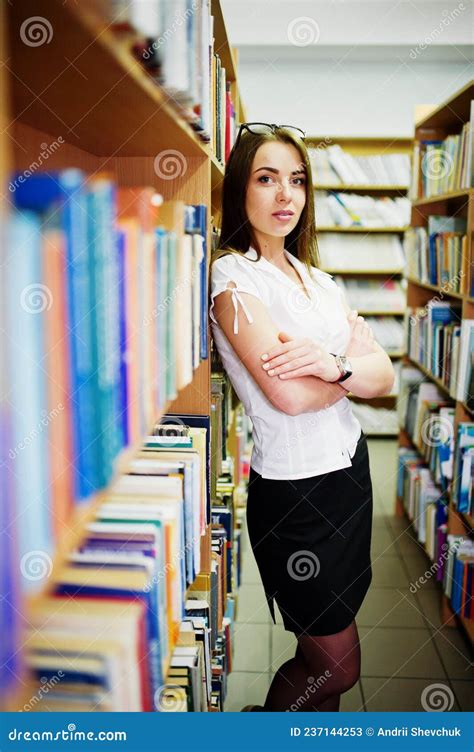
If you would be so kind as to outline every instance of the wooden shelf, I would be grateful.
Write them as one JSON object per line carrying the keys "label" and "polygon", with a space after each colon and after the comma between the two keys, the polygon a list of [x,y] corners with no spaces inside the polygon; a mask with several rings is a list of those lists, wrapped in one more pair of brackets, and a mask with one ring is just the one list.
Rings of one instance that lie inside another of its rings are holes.
{"label": "wooden shelf", "polygon": [[463,409],[473,418],[474,418],[474,409],[469,408],[467,404],[464,402],[462,402],[460,403]]}
{"label": "wooden shelf", "polygon": [[[38,158],[42,144],[60,139],[60,146],[40,169],[61,170],[75,165],[86,173],[109,172],[118,186],[153,186],[167,200],[183,201],[187,204],[206,204],[209,208],[207,244],[210,249],[211,211],[218,207],[225,168],[187,120],[185,111],[162,86],[158,85],[134,57],[126,43],[115,34],[100,15],[101,3],[94,0],[67,3],[63,0],[25,0],[0,6],[2,49],[0,72],[0,89],[2,93],[0,140],[0,175],[5,185],[12,170],[24,170]],[[143,438],[135,445],[124,448],[115,461],[113,478],[109,486],[74,507],[67,525],[68,531],[61,536],[53,555],[52,571],[44,586],[28,597],[21,597],[21,613],[27,617],[30,608],[51,592],[58,574],[73,549],[79,545],[115,480],[143,444]],[[194,371],[192,381],[154,417],[154,423],[166,412],[211,414],[210,353]],[[231,89],[237,120],[242,117],[243,107],[236,79],[236,53],[229,45],[220,0],[212,0],[211,12],[214,17],[214,50],[220,55]],[[42,16],[54,31],[47,43],[36,46],[20,43],[22,23],[33,16]],[[180,177],[170,180],[157,174],[153,165],[157,156],[171,149],[183,163]],[[211,567],[211,528],[208,524],[201,540],[201,571],[208,573]],[[34,693],[36,685],[24,684],[10,708],[16,710],[27,686],[28,700]],[[8,191],[4,192],[2,211],[8,210]]]}
{"label": "wooden shelf", "polygon": [[415,199],[411,202],[413,207],[417,207],[428,206],[437,203],[467,197],[474,192],[474,189],[470,189],[465,189],[445,194],[440,194],[440,195]]}
{"label": "wooden shelf", "polygon": [[428,115],[416,123],[416,129],[451,129],[453,133],[459,132],[461,125],[469,120],[471,101],[474,97],[474,82],[469,82],[452,96],[434,109],[430,111]]}
{"label": "wooden shelf", "polygon": [[[444,103],[428,111],[415,125],[415,142],[426,140],[443,140],[450,135],[460,134],[462,126],[470,119],[471,101],[474,97],[474,82],[470,82]],[[422,197],[412,200],[411,227],[426,227],[427,217],[432,214],[467,217],[467,242],[468,264],[472,269],[473,253],[472,235],[474,226],[474,187],[428,197]],[[469,292],[465,293],[450,290],[447,282],[438,286],[408,277],[408,308],[415,308],[427,305],[430,299],[447,299],[453,305],[459,300],[460,318],[471,318],[473,313],[471,308],[472,302]],[[437,386],[446,399],[455,406],[454,429],[455,437],[460,422],[472,419],[473,414],[464,403],[456,401],[450,394],[449,389],[440,378],[436,377],[425,367],[406,355],[406,362],[414,366],[433,383]],[[474,521],[471,516],[460,512],[454,507],[451,493],[447,492],[448,516],[447,528],[449,533],[467,535],[472,531]],[[472,643],[474,640],[474,620],[468,620],[461,616],[454,614],[449,601],[443,592],[441,599],[441,618],[444,625],[461,627]],[[401,429],[399,437],[399,446],[415,446],[405,431]],[[397,497],[395,507],[396,513],[403,509],[402,501]],[[470,290],[472,272],[467,274],[466,287]],[[418,189],[421,190],[421,172]],[[416,447],[417,451],[423,454],[420,448]]]}
{"label": "wooden shelf", "polygon": [[412,365],[416,367],[426,376],[438,386],[440,390],[444,391],[448,398],[454,402],[454,398],[449,395],[449,389],[440,379],[435,376],[427,369],[422,365],[416,361],[411,358],[407,354],[406,358]]}
{"label": "wooden shelf", "polygon": [[[165,149],[176,149],[185,157],[210,157],[209,148],[178,113],[171,96],[152,80],[140,64],[88,4],[65,3],[60,0],[25,0],[8,6],[9,17],[11,60],[7,67],[16,73],[12,75],[13,97],[13,116],[26,124],[66,141],[93,154],[103,156],[155,156]],[[22,22],[34,15],[44,15],[55,31],[49,43],[35,47],[17,43]]]}
{"label": "wooden shelf", "polygon": [[346,227],[332,226],[324,226],[317,229],[317,233],[326,232],[355,233],[394,233],[400,234],[405,232],[409,227],[373,227],[351,226]]}
{"label": "wooden shelf", "polygon": [[421,288],[443,294],[444,296],[459,299],[464,299],[465,295],[461,293],[455,292],[451,292],[443,290],[435,285],[429,283],[425,283],[415,279],[408,277],[404,277],[408,282]]}

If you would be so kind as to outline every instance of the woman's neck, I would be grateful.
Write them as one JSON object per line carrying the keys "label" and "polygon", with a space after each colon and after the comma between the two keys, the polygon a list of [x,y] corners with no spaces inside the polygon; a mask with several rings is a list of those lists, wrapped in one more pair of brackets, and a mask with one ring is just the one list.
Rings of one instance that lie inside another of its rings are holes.
{"label": "woman's neck", "polygon": [[257,238],[259,243],[261,254],[264,258],[276,266],[284,269],[288,264],[284,251],[284,238],[275,238],[267,239]]}

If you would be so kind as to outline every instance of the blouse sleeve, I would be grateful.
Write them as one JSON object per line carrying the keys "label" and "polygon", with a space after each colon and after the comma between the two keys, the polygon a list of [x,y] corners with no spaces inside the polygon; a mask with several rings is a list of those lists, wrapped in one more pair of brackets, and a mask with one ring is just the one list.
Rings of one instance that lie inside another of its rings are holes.
{"label": "blouse sleeve", "polygon": [[231,297],[234,310],[234,323],[233,328],[234,334],[238,334],[238,306],[241,306],[249,323],[253,323],[253,318],[240,294],[242,292],[252,294],[260,300],[262,300],[260,292],[255,282],[251,277],[252,271],[250,264],[247,260],[238,258],[235,254],[230,253],[218,259],[212,264],[210,285],[211,291],[210,295],[211,299],[209,314],[212,321],[217,324],[216,320],[213,313],[214,301],[216,296],[227,289],[231,290]]}

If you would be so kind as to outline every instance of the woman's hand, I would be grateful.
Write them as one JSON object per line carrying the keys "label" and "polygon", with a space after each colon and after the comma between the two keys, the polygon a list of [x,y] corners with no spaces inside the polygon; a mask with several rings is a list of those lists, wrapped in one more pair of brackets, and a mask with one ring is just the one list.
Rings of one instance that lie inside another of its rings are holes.
{"label": "woman's hand", "polygon": [[293,338],[281,331],[279,337],[283,344],[270,349],[267,353],[262,354],[261,359],[267,361],[261,366],[271,376],[277,376],[282,379],[288,379],[303,376],[312,375],[329,382],[338,380],[340,373],[333,356],[309,338]]}
{"label": "woman's hand", "polygon": [[345,356],[362,356],[373,353],[377,351],[374,345],[374,338],[373,331],[362,316],[358,316],[356,311],[352,310],[348,315],[348,319],[351,329],[351,335],[350,340],[345,352]]}

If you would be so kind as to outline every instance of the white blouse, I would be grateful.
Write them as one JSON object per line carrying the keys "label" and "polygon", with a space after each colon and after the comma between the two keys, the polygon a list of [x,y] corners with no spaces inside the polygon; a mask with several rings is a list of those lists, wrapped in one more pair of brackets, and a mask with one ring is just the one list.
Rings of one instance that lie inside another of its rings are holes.
{"label": "white blouse", "polygon": [[[299,272],[311,299],[285,273],[262,256],[258,262],[246,259],[257,259],[257,251],[251,246],[244,256],[230,253],[216,260],[211,267],[211,299],[210,316],[213,339],[229,378],[251,421],[252,426],[253,446],[250,464],[264,479],[301,479],[349,467],[361,432],[361,425],[353,414],[349,399],[344,397],[330,407],[291,416],[274,407],[242,363],[213,315],[214,297],[227,288],[229,282],[234,282],[237,287],[231,288],[234,311],[234,333],[238,335],[238,305],[242,307],[249,323],[254,323],[251,314],[239,292],[249,293],[257,297],[267,308],[275,324],[283,331],[294,337],[311,337],[329,351],[343,355],[350,339],[350,328],[341,298],[341,290],[330,275],[312,266],[310,276],[305,265],[285,249],[284,253]],[[290,379],[287,388],[292,389]]]}

